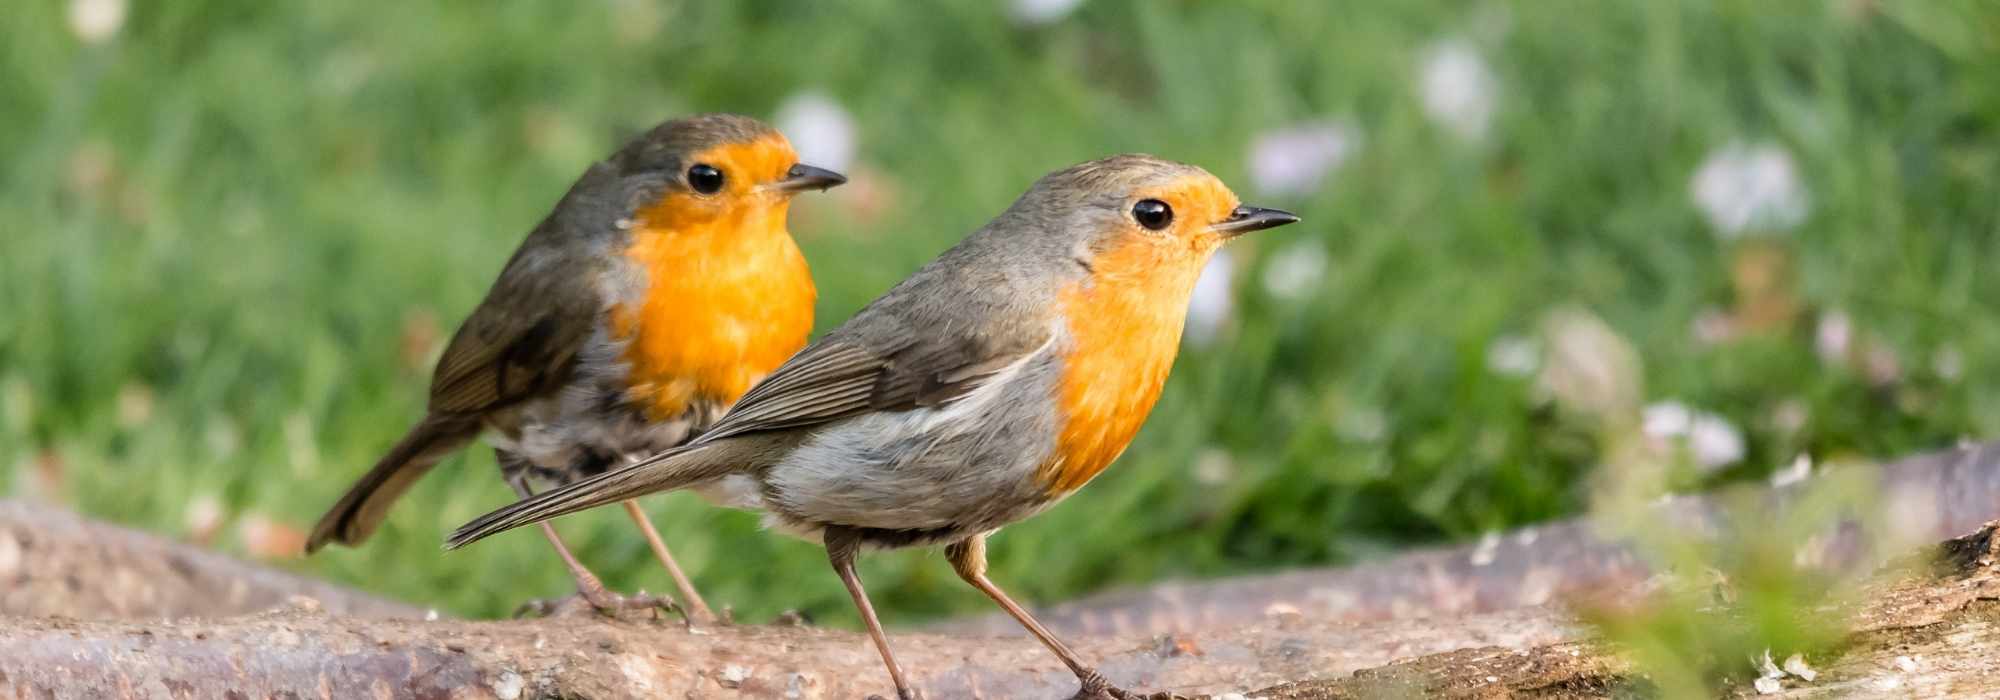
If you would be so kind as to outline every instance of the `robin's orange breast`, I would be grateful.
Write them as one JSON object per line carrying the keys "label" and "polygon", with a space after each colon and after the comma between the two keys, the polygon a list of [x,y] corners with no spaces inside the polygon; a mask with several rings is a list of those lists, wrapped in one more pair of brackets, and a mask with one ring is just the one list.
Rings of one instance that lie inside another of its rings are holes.
{"label": "robin's orange breast", "polygon": [[1190,252],[1177,246],[1149,240],[1136,240],[1095,256],[1091,278],[1059,292],[1060,307],[1073,340],[1060,377],[1057,400],[1063,418],[1053,454],[1036,474],[1046,489],[1058,495],[1082,487],[1116,459],[1131,442],[1160,395],[1178,350],[1187,300],[1201,266],[1188,260]]}
{"label": "robin's orange breast", "polygon": [[651,223],[676,221],[671,212],[644,212],[625,256],[646,271],[647,283],[641,302],[614,306],[610,313],[611,333],[627,342],[624,358],[629,366],[629,397],[655,420],[670,420],[699,402],[731,403],[805,344],[811,330],[816,293],[807,264],[785,227],[787,204],[777,199],[733,208],[690,227]]}

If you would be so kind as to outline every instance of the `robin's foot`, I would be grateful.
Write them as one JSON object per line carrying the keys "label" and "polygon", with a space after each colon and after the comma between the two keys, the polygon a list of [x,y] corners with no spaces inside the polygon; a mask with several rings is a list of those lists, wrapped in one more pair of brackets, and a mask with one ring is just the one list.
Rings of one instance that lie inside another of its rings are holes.
{"label": "robin's foot", "polygon": [[772,620],[771,625],[785,627],[808,627],[813,626],[814,622],[810,615],[804,611],[793,609],[789,609],[780,613]]}
{"label": "robin's foot", "polygon": [[1167,693],[1149,694],[1132,692],[1115,687],[1095,671],[1091,671],[1080,679],[1080,688],[1070,700],[1162,700],[1178,697]]}
{"label": "robin's foot", "polygon": [[671,599],[652,596],[642,591],[636,595],[628,596],[602,589],[592,592],[581,591],[563,598],[551,600],[543,599],[530,600],[516,609],[513,617],[560,617],[599,616],[617,618],[625,611],[649,610],[659,614],[680,614],[686,622],[687,617],[681,607]]}

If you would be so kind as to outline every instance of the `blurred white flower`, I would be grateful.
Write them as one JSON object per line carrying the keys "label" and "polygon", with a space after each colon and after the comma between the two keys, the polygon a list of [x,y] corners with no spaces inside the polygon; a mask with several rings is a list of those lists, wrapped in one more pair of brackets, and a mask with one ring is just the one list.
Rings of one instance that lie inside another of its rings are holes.
{"label": "blurred white flower", "polygon": [[1853,328],[1851,318],[1842,310],[1836,309],[1824,312],[1821,316],[1815,331],[1815,350],[1822,363],[1830,365],[1844,364],[1849,356],[1853,335]]}
{"label": "blurred white flower", "polygon": [[1641,361],[1631,344],[1596,316],[1578,308],[1551,312],[1542,322],[1543,366],[1538,377],[1538,385],[1567,410],[1589,416],[1612,417],[1636,415],[1641,393]]}
{"label": "blurred white flower", "polygon": [[1192,295],[1186,323],[1186,339],[1197,346],[1205,345],[1214,340],[1229,321],[1233,311],[1233,265],[1229,249],[1217,250],[1199,277]]}
{"label": "blurred white flower", "polygon": [[1768,144],[1753,146],[1736,143],[1711,152],[1694,174],[1690,186],[1695,204],[1703,211],[1718,235],[1728,240],[1755,231],[1763,232],[1793,228],[1803,221],[1809,209],[1809,198],[1790,154],[1780,147]]}
{"label": "blurred white flower", "polygon": [[1696,411],[1678,402],[1668,401],[1648,405],[1643,411],[1642,430],[1648,437],[1667,443],[1684,443],[1696,462],[1706,470],[1714,470],[1734,464],[1742,460],[1746,452],[1744,439],[1740,431],[1725,418],[1715,414]]}
{"label": "blurred white flower", "polygon": [[1699,312],[1693,322],[1693,334],[1696,341],[1703,345],[1715,345],[1727,342],[1735,338],[1738,333],[1737,322],[1728,312],[1720,309],[1710,308]]}
{"label": "blurred white flower", "polygon": [[1275,253],[1274,259],[1266,266],[1262,278],[1264,288],[1272,297],[1289,301],[1295,301],[1308,296],[1317,289],[1327,267],[1327,254],[1322,244],[1316,239],[1307,238],[1299,240]]}
{"label": "blurred white flower", "polygon": [[777,109],[774,117],[775,127],[789,138],[803,163],[837,171],[847,171],[852,164],[857,150],[857,130],[853,117],[832,98],[822,93],[808,91],[789,96]]}
{"label": "blurred white flower", "polygon": [[1804,481],[1813,471],[1814,466],[1810,457],[1805,454],[1800,454],[1786,467],[1772,473],[1769,478],[1769,483],[1774,487],[1784,487]]}
{"label": "blurred white flower", "polygon": [[1869,344],[1864,360],[1864,371],[1870,382],[1877,386],[1887,386],[1899,382],[1903,375],[1902,362],[1893,349],[1885,343],[1874,342]]}
{"label": "blurred white flower", "polygon": [[125,20],[127,12],[127,0],[70,0],[67,16],[71,31],[80,40],[86,43],[100,43],[111,38],[117,34]]}
{"label": "blurred white flower", "polygon": [[1047,24],[1057,22],[1071,14],[1082,4],[1083,0],[1015,0],[1012,4],[1012,16],[1016,21],[1026,24]]}
{"label": "blurred white flower", "polygon": [[1488,346],[1485,356],[1487,368],[1493,373],[1505,376],[1523,377],[1531,375],[1538,369],[1541,359],[1541,350],[1538,344],[1532,339],[1514,335],[1505,335],[1494,339]]}
{"label": "blurred white flower", "polygon": [[1338,435],[1347,440],[1360,443],[1372,443],[1379,442],[1389,433],[1390,419],[1381,409],[1367,405],[1354,404],[1348,406],[1337,415],[1333,425]]}
{"label": "blurred white flower", "polygon": [[218,498],[211,494],[201,494],[190,500],[185,510],[183,527],[189,540],[201,544],[208,544],[221,528],[226,518],[225,510]]}
{"label": "blurred white flower", "polygon": [[1962,354],[1954,347],[1946,346],[1937,350],[1932,359],[1932,369],[1939,378],[1947,382],[1955,382],[1963,376],[1964,369]]}
{"label": "blurred white flower", "polygon": [[1810,418],[1810,413],[1804,401],[1796,398],[1783,399],[1771,410],[1770,423],[1782,436],[1794,435],[1805,428]]}
{"label": "blurred white flower", "polygon": [[153,414],[154,394],[146,385],[134,382],[129,382],[120,387],[116,400],[117,425],[128,430],[138,428],[148,421]]}
{"label": "blurred white flower", "polygon": [[1309,194],[1319,189],[1326,177],[1341,166],[1360,146],[1359,128],[1344,122],[1322,121],[1298,124],[1263,133],[1252,143],[1249,170],[1253,186],[1259,193],[1276,196],[1296,196]]}
{"label": "blurred white flower", "polygon": [[1234,461],[1225,449],[1211,446],[1200,451],[1192,464],[1195,480],[1202,485],[1213,486],[1225,484],[1232,480],[1236,472]]}
{"label": "blurred white flower", "polygon": [[1454,39],[1435,44],[1426,51],[1421,70],[1421,99],[1425,112],[1434,123],[1464,140],[1475,142],[1485,138],[1498,100],[1497,79],[1476,48],[1468,43]]}

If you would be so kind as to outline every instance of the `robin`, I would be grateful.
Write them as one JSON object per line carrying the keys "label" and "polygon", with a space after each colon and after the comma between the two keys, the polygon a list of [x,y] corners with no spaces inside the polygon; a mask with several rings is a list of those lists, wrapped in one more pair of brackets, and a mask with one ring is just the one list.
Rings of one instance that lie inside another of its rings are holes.
{"label": "robin", "polygon": [[[522,497],[532,496],[534,483],[563,485],[678,445],[708,426],[745,391],[803,346],[811,330],[816,292],[806,263],[785,226],[793,195],[840,185],[843,175],[800,163],[786,138],[768,125],[740,115],[708,114],[665,122],[588,169],[514,253],[483,301],[459,328],[433,373],[427,414],[321,518],[306,543],[308,553],[334,542],[357,546],[373,533],[397,498],[432,467],[483,433],[490,437],[503,479]],[[599,612],[671,603],[610,593],[545,523],[543,533],[574,577],[580,598]],[[635,500],[623,504],[674,581],[693,616],[709,620],[709,611]]]}
{"label": "robin", "polygon": [[1195,280],[1212,251],[1238,235],[1299,221],[1285,211],[1244,206],[1222,182],[1200,168],[1142,155],[1121,155],[1078,165],[1043,177],[1002,214],[792,358],[742,398],[713,428],[688,444],[616,471],[565,486],[485,515],[454,532],[446,546],[454,549],[497,532],[640,495],[681,488],[726,492],[736,504],[764,510],[771,527],[823,542],[833,567],[852,597],[903,699],[915,697],[893,654],[853,567],[857,550],[942,544],[956,573],[1015,617],[1080,678],[1080,697],[1128,695],[1111,686],[986,577],[985,540],[995,530],[1048,508],[1089,482],[1126,449],[1159,396],[1175,356]]}

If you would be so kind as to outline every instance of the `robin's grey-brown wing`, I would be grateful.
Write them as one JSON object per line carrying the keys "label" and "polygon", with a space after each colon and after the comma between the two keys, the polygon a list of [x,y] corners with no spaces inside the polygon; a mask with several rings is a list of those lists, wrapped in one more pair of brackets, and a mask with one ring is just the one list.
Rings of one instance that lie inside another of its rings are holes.
{"label": "robin's grey-brown wing", "polygon": [[835,333],[801,351],[745,394],[714,428],[702,435],[696,442],[707,442],[749,433],[824,423],[870,411],[898,411],[944,404],[976,389],[988,379],[1043,346],[1054,329],[1046,323],[1029,324],[1026,333],[951,333],[934,325],[928,332],[901,319],[879,316],[870,320],[869,333]]}
{"label": "robin's grey-brown wing", "polygon": [[781,433],[775,444],[755,433],[808,426],[879,410],[902,410],[942,404],[976,390],[996,374],[1047,344],[1054,327],[1045,321],[1028,323],[1029,332],[954,333],[944,325],[931,325],[931,333],[919,333],[908,319],[866,312],[794,356],[744,396],[715,427],[689,443],[632,465],[542,493],[492,512],[461,527],[448,538],[446,548],[456,548],[498,532],[620,500],[683,487],[773,458],[772,445],[785,442]]}
{"label": "robin's grey-brown wing", "polygon": [[359,544],[375,530],[395,501],[433,466],[477,436],[488,412],[560,389],[573,373],[574,361],[592,329],[600,304],[594,291],[597,266],[588,258],[558,252],[563,246],[550,245],[555,232],[545,223],[516,252],[483,302],[460,327],[440,361],[432,382],[429,414],[324,514],[307,540],[308,553],[332,542]]}
{"label": "robin's grey-brown wing", "polygon": [[485,299],[458,330],[437,366],[431,385],[430,408],[434,414],[480,414],[555,391],[568,381],[579,353],[599,317],[602,302],[595,288],[600,265],[593,257],[540,244],[535,235],[512,258]]}

